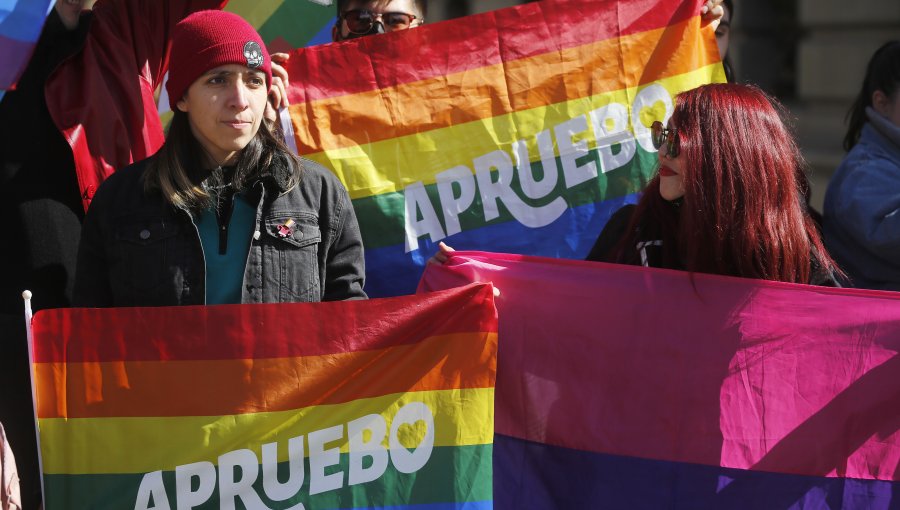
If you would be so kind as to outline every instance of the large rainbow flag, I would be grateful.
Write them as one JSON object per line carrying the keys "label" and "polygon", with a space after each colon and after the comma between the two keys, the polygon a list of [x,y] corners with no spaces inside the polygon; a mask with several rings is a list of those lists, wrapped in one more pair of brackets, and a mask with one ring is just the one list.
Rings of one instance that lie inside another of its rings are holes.
{"label": "large rainbow flag", "polygon": [[786,509],[900,509],[900,293],[824,288],[629,266],[476,252],[454,253],[445,266],[429,265],[423,278],[422,290],[446,288],[475,281],[492,281],[500,292],[497,302],[501,337],[496,396],[494,466],[495,508]]}
{"label": "large rainbow flag", "polygon": [[44,509],[53,509],[322,508],[376,508],[438,510],[491,508],[493,409],[498,322],[490,286],[477,285],[429,295],[357,302],[162,308],[79,309],[40,311],[34,318],[35,383],[44,479]]}
{"label": "large rainbow flag", "polygon": [[291,111],[298,152],[332,169],[347,186],[359,219],[366,250],[368,294],[376,296],[413,292],[425,262],[442,239],[456,247],[583,259],[612,211],[632,200],[655,170],[656,153],[649,139],[649,124],[671,115],[674,94],[704,83],[725,80],[711,30],[702,24],[697,0],[546,0],[380,36],[298,50],[289,61]]}
{"label": "large rainbow flag", "polygon": [[0,98],[2,98],[3,90],[13,89],[30,59],[53,1],[49,0],[0,0],[0,63]]}

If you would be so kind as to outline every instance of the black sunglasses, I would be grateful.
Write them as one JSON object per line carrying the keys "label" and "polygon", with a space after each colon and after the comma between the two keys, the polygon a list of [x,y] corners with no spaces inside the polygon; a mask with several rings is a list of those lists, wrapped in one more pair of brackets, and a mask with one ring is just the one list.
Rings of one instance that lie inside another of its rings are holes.
{"label": "black sunglasses", "polygon": [[411,14],[400,12],[392,12],[378,13],[365,9],[353,9],[344,12],[341,17],[346,22],[349,32],[356,35],[364,35],[369,33],[372,29],[375,23],[379,18],[386,32],[408,29],[418,17]]}
{"label": "black sunglasses", "polygon": [[655,121],[651,126],[652,145],[659,151],[665,144],[665,150],[662,154],[663,156],[668,155],[668,157],[674,158],[678,156],[680,152],[680,142],[676,128],[670,128],[664,127],[660,121]]}

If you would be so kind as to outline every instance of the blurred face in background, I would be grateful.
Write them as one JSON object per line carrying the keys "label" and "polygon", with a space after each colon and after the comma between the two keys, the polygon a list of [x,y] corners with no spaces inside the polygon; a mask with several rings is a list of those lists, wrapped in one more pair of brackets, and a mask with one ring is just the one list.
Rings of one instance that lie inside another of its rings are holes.
{"label": "blurred face in background", "polygon": [[900,127],[900,87],[897,87],[892,96],[887,95],[883,91],[879,90],[874,93],[872,100],[873,108],[880,114],[891,121],[894,125]]}
{"label": "blurred face in background", "polygon": [[83,10],[92,8],[96,0],[57,0],[55,4],[55,10],[61,18],[64,25],[67,29],[72,30],[77,27],[80,15]]}
{"label": "blurred face in background", "polygon": [[337,24],[333,29],[333,40],[337,41],[369,35],[413,28],[421,24],[424,20],[423,13],[418,9],[414,0],[372,0],[368,1],[352,0],[347,3]]}
{"label": "blurred face in background", "polygon": [[731,13],[727,6],[723,5],[724,14],[715,32],[720,58],[720,59],[724,59],[728,52],[730,37],[730,31]]}

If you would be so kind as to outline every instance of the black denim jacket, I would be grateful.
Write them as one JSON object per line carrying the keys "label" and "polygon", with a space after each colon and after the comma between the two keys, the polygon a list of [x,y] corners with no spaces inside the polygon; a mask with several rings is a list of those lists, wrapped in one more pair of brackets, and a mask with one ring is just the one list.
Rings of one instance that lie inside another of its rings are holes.
{"label": "black denim jacket", "polygon": [[[158,192],[145,192],[142,176],[147,166],[147,159],[115,173],[100,186],[86,215],[79,248],[73,302],[77,307],[198,305],[205,303],[205,260],[198,231],[189,212],[168,205]],[[300,183],[290,191],[281,190],[276,179],[258,180],[251,193],[259,198],[256,216],[256,230],[253,235],[243,278],[242,303],[304,302],[365,298],[363,245],[356,217],[346,189],[332,173],[314,162],[304,160]],[[283,225],[293,219],[287,236]]]}

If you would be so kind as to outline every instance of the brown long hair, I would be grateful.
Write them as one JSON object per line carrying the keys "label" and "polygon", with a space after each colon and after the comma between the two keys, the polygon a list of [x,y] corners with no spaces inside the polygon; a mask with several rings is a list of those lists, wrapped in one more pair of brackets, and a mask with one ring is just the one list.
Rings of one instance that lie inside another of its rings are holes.
{"label": "brown long hair", "polygon": [[[146,190],[158,190],[170,205],[193,212],[207,208],[212,204],[212,197],[202,183],[209,174],[204,157],[206,153],[191,131],[187,113],[176,109],[164,144],[151,161],[145,176],[144,185]],[[263,120],[256,134],[240,153],[230,183],[237,192],[245,189],[256,180],[267,175],[275,161],[280,159],[287,168],[288,173],[280,184],[284,191],[291,189],[299,183],[302,164],[279,137],[274,134],[267,121]]]}
{"label": "brown long hair", "polygon": [[734,84],[712,84],[678,94],[671,122],[679,134],[681,151],[686,162],[683,174],[685,192],[683,203],[673,215],[671,206],[659,195],[659,175],[650,182],[639,202],[631,226],[615,251],[619,258],[636,243],[636,227],[651,216],[662,230],[664,258],[679,260],[688,271],[808,284],[812,270],[812,256],[822,271],[841,273],[825,250],[820,236],[803,200],[805,162],[795,141],[782,119],[784,108],[756,87]]}

